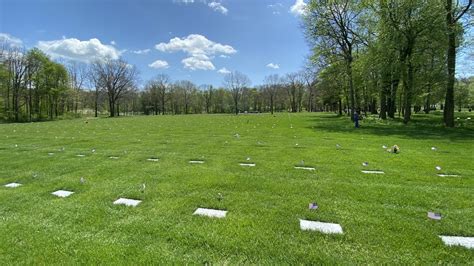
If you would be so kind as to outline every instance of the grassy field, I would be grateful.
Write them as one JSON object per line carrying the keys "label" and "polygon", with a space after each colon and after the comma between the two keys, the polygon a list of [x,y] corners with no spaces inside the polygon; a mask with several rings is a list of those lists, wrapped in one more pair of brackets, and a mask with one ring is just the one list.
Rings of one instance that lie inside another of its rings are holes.
{"label": "grassy field", "polygon": [[[347,118],[328,114],[285,114],[274,115],[204,115],[86,119],[39,123],[0,125],[0,261],[7,264],[134,263],[294,264],[337,263],[347,264],[358,263],[451,263],[473,264],[474,251],[465,248],[444,246],[438,235],[474,236],[474,121],[465,118],[472,114],[466,113],[460,117],[458,129],[445,129],[438,123],[441,117],[417,115],[413,124],[405,126],[396,121],[382,123],[372,118],[362,121],[362,128],[355,130]],[[339,223],[345,232],[341,236],[299,230],[299,219]],[[223,209],[229,211],[225,219],[216,219],[191,215],[199,207]],[[138,207],[119,206],[112,203],[120,197],[144,200]],[[68,198],[56,198],[51,193],[59,188],[76,192]],[[427,219],[427,211],[438,211],[444,216],[440,222]],[[399,145],[401,154],[391,154],[381,147]],[[303,160],[316,171],[293,169]],[[362,174],[363,169],[385,170],[385,175]],[[19,182],[24,185],[15,189],[2,187],[9,182]],[[308,210],[309,202],[318,202],[319,210]],[[461,175],[459,177],[438,177],[439,172]],[[256,167],[241,167],[239,162],[254,162]],[[205,160],[204,164],[197,165],[189,164],[188,160]],[[152,157],[160,158],[158,162],[146,161]]]}

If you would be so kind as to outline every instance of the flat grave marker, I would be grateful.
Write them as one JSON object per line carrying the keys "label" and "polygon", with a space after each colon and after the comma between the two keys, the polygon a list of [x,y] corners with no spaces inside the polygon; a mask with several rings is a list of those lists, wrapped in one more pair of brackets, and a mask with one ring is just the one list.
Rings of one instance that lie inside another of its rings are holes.
{"label": "flat grave marker", "polygon": [[254,167],[257,165],[254,163],[239,163],[240,166],[249,167]]}
{"label": "flat grave marker", "polygon": [[58,190],[56,191],[51,193],[51,194],[56,196],[59,197],[63,198],[68,197],[74,193],[75,192],[63,190]]}
{"label": "flat grave marker", "polygon": [[455,174],[436,174],[440,177],[459,177],[459,175]]}
{"label": "flat grave marker", "polygon": [[439,236],[445,245],[450,246],[460,246],[465,247],[469,249],[474,249],[474,237],[451,236],[445,236],[441,235]]}
{"label": "flat grave marker", "polygon": [[222,218],[226,217],[227,211],[213,209],[201,208],[197,208],[193,214],[193,215],[208,216],[206,217],[217,218]]}
{"label": "flat grave marker", "polygon": [[313,171],[316,169],[313,167],[298,166],[295,166],[294,169],[304,170]]}
{"label": "flat grave marker", "polygon": [[427,215],[428,218],[435,220],[441,220],[442,217],[440,213],[430,212],[428,212]]}
{"label": "flat grave marker", "polygon": [[135,207],[142,202],[141,200],[137,200],[124,198],[120,198],[113,202],[113,204],[118,205],[123,205]]}
{"label": "flat grave marker", "polygon": [[189,163],[192,164],[204,164],[204,161],[200,160],[190,160]]}
{"label": "flat grave marker", "polygon": [[160,161],[159,160],[158,158],[148,158],[147,161],[156,162]]}
{"label": "flat grave marker", "polygon": [[342,234],[343,232],[342,228],[339,224],[329,223],[314,221],[304,220],[300,219],[300,226],[301,230],[318,231],[325,234]]}
{"label": "flat grave marker", "polygon": [[384,174],[384,171],[376,170],[363,170],[360,172],[367,174]]}
{"label": "flat grave marker", "polygon": [[10,183],[3,186],[5,187],[10,188],[16,188],[22,185],[23,184],[12,182],[14,183]]}

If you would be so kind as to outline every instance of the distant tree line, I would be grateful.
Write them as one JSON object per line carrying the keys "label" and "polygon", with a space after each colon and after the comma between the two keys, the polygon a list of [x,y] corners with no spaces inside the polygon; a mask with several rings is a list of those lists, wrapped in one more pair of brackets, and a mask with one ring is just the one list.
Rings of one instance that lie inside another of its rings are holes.
{"label": "distant tree line", "polygon": [[97,60],[89,64],[76,62],[55,62],[37,48],[27,50],[2,44],[0,51],[0,114],[3,120],[17,122],[51,120],[64,115],[104,115],[113,116],[142,114],[147,115],[218,113],[263,112],[275,112],[328,111],[333,110],[317,91],[316,73],[308,70],[283,76],[271,75],[265,78],[264,84],[252,87],[250,80],[245,74],[235,71],[225,75],[222,86],[216,88],[210,85],[197,85],[188,80],[172,81],[170,77],[164,74],[159,74],[145,84],[143,88],[138,88],[138,73],[135,67],[130,65],[122,59],[114,60],[109,59]]}

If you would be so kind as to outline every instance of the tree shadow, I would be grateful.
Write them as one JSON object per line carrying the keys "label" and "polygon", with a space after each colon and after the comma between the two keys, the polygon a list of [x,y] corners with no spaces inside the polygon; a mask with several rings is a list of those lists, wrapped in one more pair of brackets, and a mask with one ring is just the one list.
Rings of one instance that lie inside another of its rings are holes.
{"label": "tree shadow", "polygon": [[474,121],[470,122],[463,117],[459,119],[463,122],[458,121],[455,128],[448,128],[443,125],[441,115],[435,115],[415,114],[409,124],[405,125],[400,118],[385,120],[378,119],[374,116],[370,116],[360,121],[360,128],[355,128],[353,122],[346,116],[341,116],[334,114],[326,114],[319,116],[307,116],[313,126],[308,127],[312,130],[323,131],[334,133],[344,133],[360,135],[366,135],[368,134],[380,136],[399,136],[417,139],[438,139],[461,140],[474,140]]}

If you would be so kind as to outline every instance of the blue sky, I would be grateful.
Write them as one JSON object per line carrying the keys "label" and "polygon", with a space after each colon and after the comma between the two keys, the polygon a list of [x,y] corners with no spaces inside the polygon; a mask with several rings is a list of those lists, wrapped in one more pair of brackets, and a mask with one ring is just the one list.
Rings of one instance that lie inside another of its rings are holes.
{"label": "blue sky", "polygon": [[[272,74],[284,74],[301,70],[310,51],[303,35],[299,13],[304,5],[304,0],[0,0],[0,35],[28,48],[38,47],[55,59],[70,59],[87,62],[103,57],[122,58],[137,67],[140,72],[141,85],[158,73],[166,73],[174,80],[189,79],[198,85],[203,84],[222,85],[223,77],[226,72],[237,70],[249,76],[253,85],[261,84],[265,76]],[[473,61],[474,57],[472,46],[458,54],[457,76],[467,76],[474,75]],[[470,30],[467,38],[472,38],[474,30]]]}
{"label": "blue sky", "polygon": [[265,76],[274,73],[283,74],[300,70],[303,66],[305,58],[310,52],[302,32],[300,18],[297,13],[304,4],[302,0],[49,0],[0,0],[0,33],[8,34],[9,38],[19,41],[27,48],[38,47],[55,58],[72,59],[86,62],[104,56],[116,57],[120,56],[139,69],[142,84],[158,73],[167,73],[173,80],[188,79],[198,84],[211,84],[221,86],[225,71],[237,70],[249,76],[254,85],[261,84]]}

